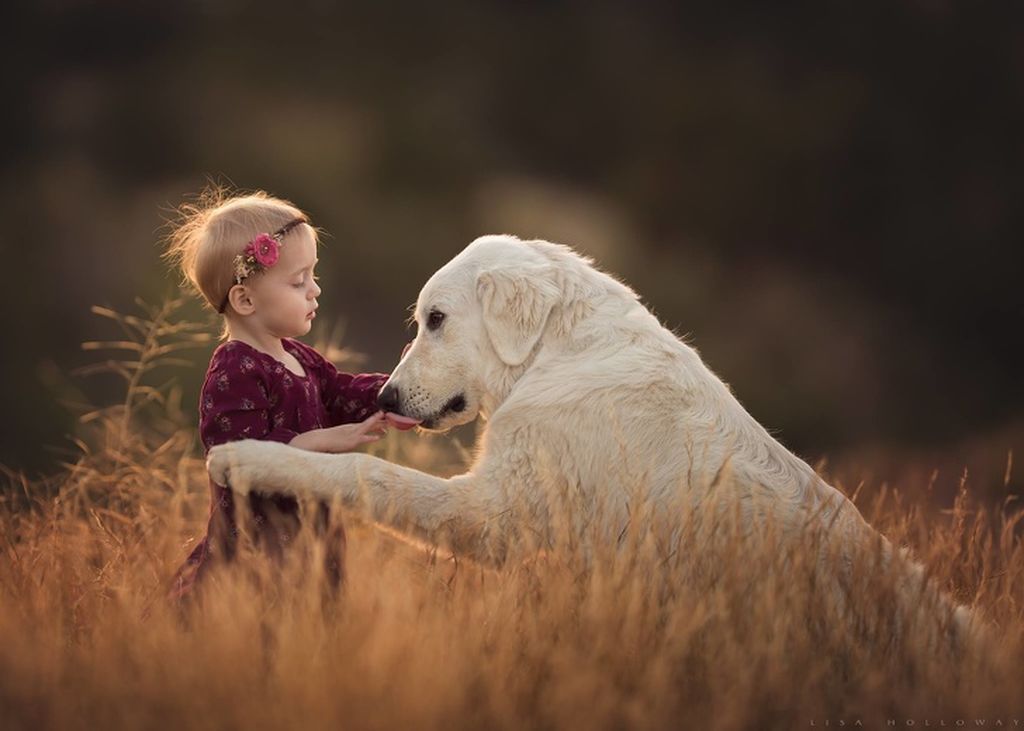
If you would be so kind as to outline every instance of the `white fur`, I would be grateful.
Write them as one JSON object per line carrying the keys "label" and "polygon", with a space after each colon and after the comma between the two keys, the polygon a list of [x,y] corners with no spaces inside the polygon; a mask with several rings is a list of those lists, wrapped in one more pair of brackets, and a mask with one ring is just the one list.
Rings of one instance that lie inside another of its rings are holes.
{"label": "white fur", "polygon": [[[829,542],[840,547],[840,562],[853,556],[843,549],[877,537],[852,504],[774,438],[743,408],[725,384],[708,369],[695,351],[663,327],[628,288],[565,246],[504,236],[484,236],[476,240],[426,282],[416,305],[417,339],[388,382],[399,389],[401,412],[427,421],[429,428],[445,429],[480,416],[487,420],[473,467],[464,475],[443,479],[360,453],[334,455],[311,453],[279,444],[248,440],[213,448],[207,461],[212,479],[242,491],[263,486],[296,494],[332,497],[367,508],[374,518],[485,560],[524,557],[558,532],[557,503],[571,495],[570,531],[582,533],[593,524],[600,505],[604,539],[613,540],[639,502],[662,511],[662,523],[677,538],[677,506],[691,515],[709,509],[711,494],[752,527],[771,517],[793,532],[810,519],[828,528]],[[439,412],[459,394],[466,404],[462,412]],[[437,330],[426,327],[432,310],[445,314]]]}

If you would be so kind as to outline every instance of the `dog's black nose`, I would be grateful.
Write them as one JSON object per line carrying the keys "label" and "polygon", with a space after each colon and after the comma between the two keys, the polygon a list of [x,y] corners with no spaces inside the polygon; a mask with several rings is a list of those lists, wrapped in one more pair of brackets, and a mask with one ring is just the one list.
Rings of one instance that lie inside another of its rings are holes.
{"label": "dog's black nose", "polygon": [[399,389],[393,385],[388,384],[379,392],[377,403],[379,409],[388,412],[399,413]]}

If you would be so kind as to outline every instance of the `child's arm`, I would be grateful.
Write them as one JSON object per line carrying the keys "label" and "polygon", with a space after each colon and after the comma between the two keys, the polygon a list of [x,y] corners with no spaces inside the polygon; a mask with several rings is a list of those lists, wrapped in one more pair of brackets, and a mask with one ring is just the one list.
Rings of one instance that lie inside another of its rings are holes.
{"label": "child's arm", "polygon": [[311,451],[333,453],[348,452],[368,443],[374,442],[381,438],[386,430],[385,418],[382,412],[376,412],[362,422],[351,424],[343,424],[328,428],[316,429],[300,434],[288,443],[292,446]]}
{"label": "child's arm", "polygon": [[324,403],[326,407],[331,424],[344,424],[358,422],[377,412],[377,396],[389,376],[385,374],[374,373],[360,374],[341,373],[333,364],[325,360],[322,381]]}
{"label": "child's arm", "polygon": [[380,438],[386,429],[383,416],[374,409],[373,414],[359,423],[339,425],[300,433],[283,426],[283,418],[275,413],[269,395],[269,387],[255,370],[247,372],[235,368],[225,367],[214,370],[205,387],[202,398],[200,431],[204,445],[208,450],[216,445],[248,438],[264,441],[275,441],[311,451],[328,452],[347,452]]}
{"label": "child's arm", "polygon": [[336,366],[311,347],[299,342],[300,347],[304,350],[315,370],[321,384],[321,398],[326,408],[329,422],[332,426],[362,422],[378,411],[377,395],[390,375],[381,373],[352,374],[339,371]]}

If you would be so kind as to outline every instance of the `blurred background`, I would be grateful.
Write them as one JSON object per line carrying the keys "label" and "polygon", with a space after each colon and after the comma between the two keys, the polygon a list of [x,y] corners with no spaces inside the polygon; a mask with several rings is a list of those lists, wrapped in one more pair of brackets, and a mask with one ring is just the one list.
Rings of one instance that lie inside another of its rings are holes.
{"label": "blurred background", "polygon": [[[98,357],[79,344],[115,334],[91,305],[137,313],[136,297],[156,303],[178,293],[178,277],[159,261],[165,220],[210,180],[290,198],[330,234],[321,253],[321,338],[343,327],[343,344],[366,355],[363,370],[390,371],[407,339],[407,308],[428,276],[480,233],[506,232],[570,244],[631,285],[669,328],[686,337],[757,419],[807,460],[860,465],[867,479],[896,480],[913,465],[955,482],[964,467],[991,473],[996,487],[1019,491],[1021,480],[1007,465],[1010,449],[1024,458],[1024,379],[1021,374],[1024,255],[1024,6],[1015,2],[720,3],[692,10],[675,3],[261,3],[216,0],[175,3],[18,2],[2,12],[5,153],[0,171],[0,251],[8,275],[0,293],[3,333],[0,462],[18,471],[50,473],[74,452],[77,403],[108,403],[124,393],[118,380],[72,373]],[[212,344],[175,372],[187,411],[195,402]],[[207,318],[196,300],[186,314]]]}

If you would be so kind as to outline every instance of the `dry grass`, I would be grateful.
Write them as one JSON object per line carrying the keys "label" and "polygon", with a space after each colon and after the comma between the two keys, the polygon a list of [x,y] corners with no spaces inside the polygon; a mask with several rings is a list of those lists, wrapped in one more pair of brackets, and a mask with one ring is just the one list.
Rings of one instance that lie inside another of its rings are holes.
{"label": "dry grass", "polygon": [[[285,566],[269,566],[257,555],[245,551],[233,571],[212,576],[201,604],[181,613],[163,599],[171,576],[205,526],[208,496],[193,434],[172,385],[146,386],[153,370],[181,348],[204,342],[197,326],[173,322],[173,303],[128,322],[120,314],[104,313],[124,326],[128,339],[114,344],[130,356],[105,364],[120,370],[128,388],[125,403],[85,414],[80,457],[55,478],[30,483],[12,472],[0,496],[0,717],[4,729],[77,728],[799,728],[859,720],[867,727],[897,725],[1000,719],[1009,727],[1024,715],[1021,645],[1024,559],[1015,516],[972,505],[966,485],[948,515],[929,515],[890,491],[858,495],[860,510],[895,542],[911,545],[936,582],[984,615],[998,644],[975,657],[953,660],[925,648],[909,631],[899,640],[890,632],[896,577],[865,572],[851,594],[857,621],[837,617],[822,600],[821,577],[798,553],[781,569],[783,551],[752,547],[720,524],[712,534],[692,533],[677,546],[661,546],[638,519],[617,550],[599,546],[589,569],[576,548],[557,546],[542,560],[493,572],[423,554],[349,518],[348,589],[336,602],[324,598],[312,538],[304,533]],[[394,435],[385,456],[430,470],[453,469],[444,441]]]}

